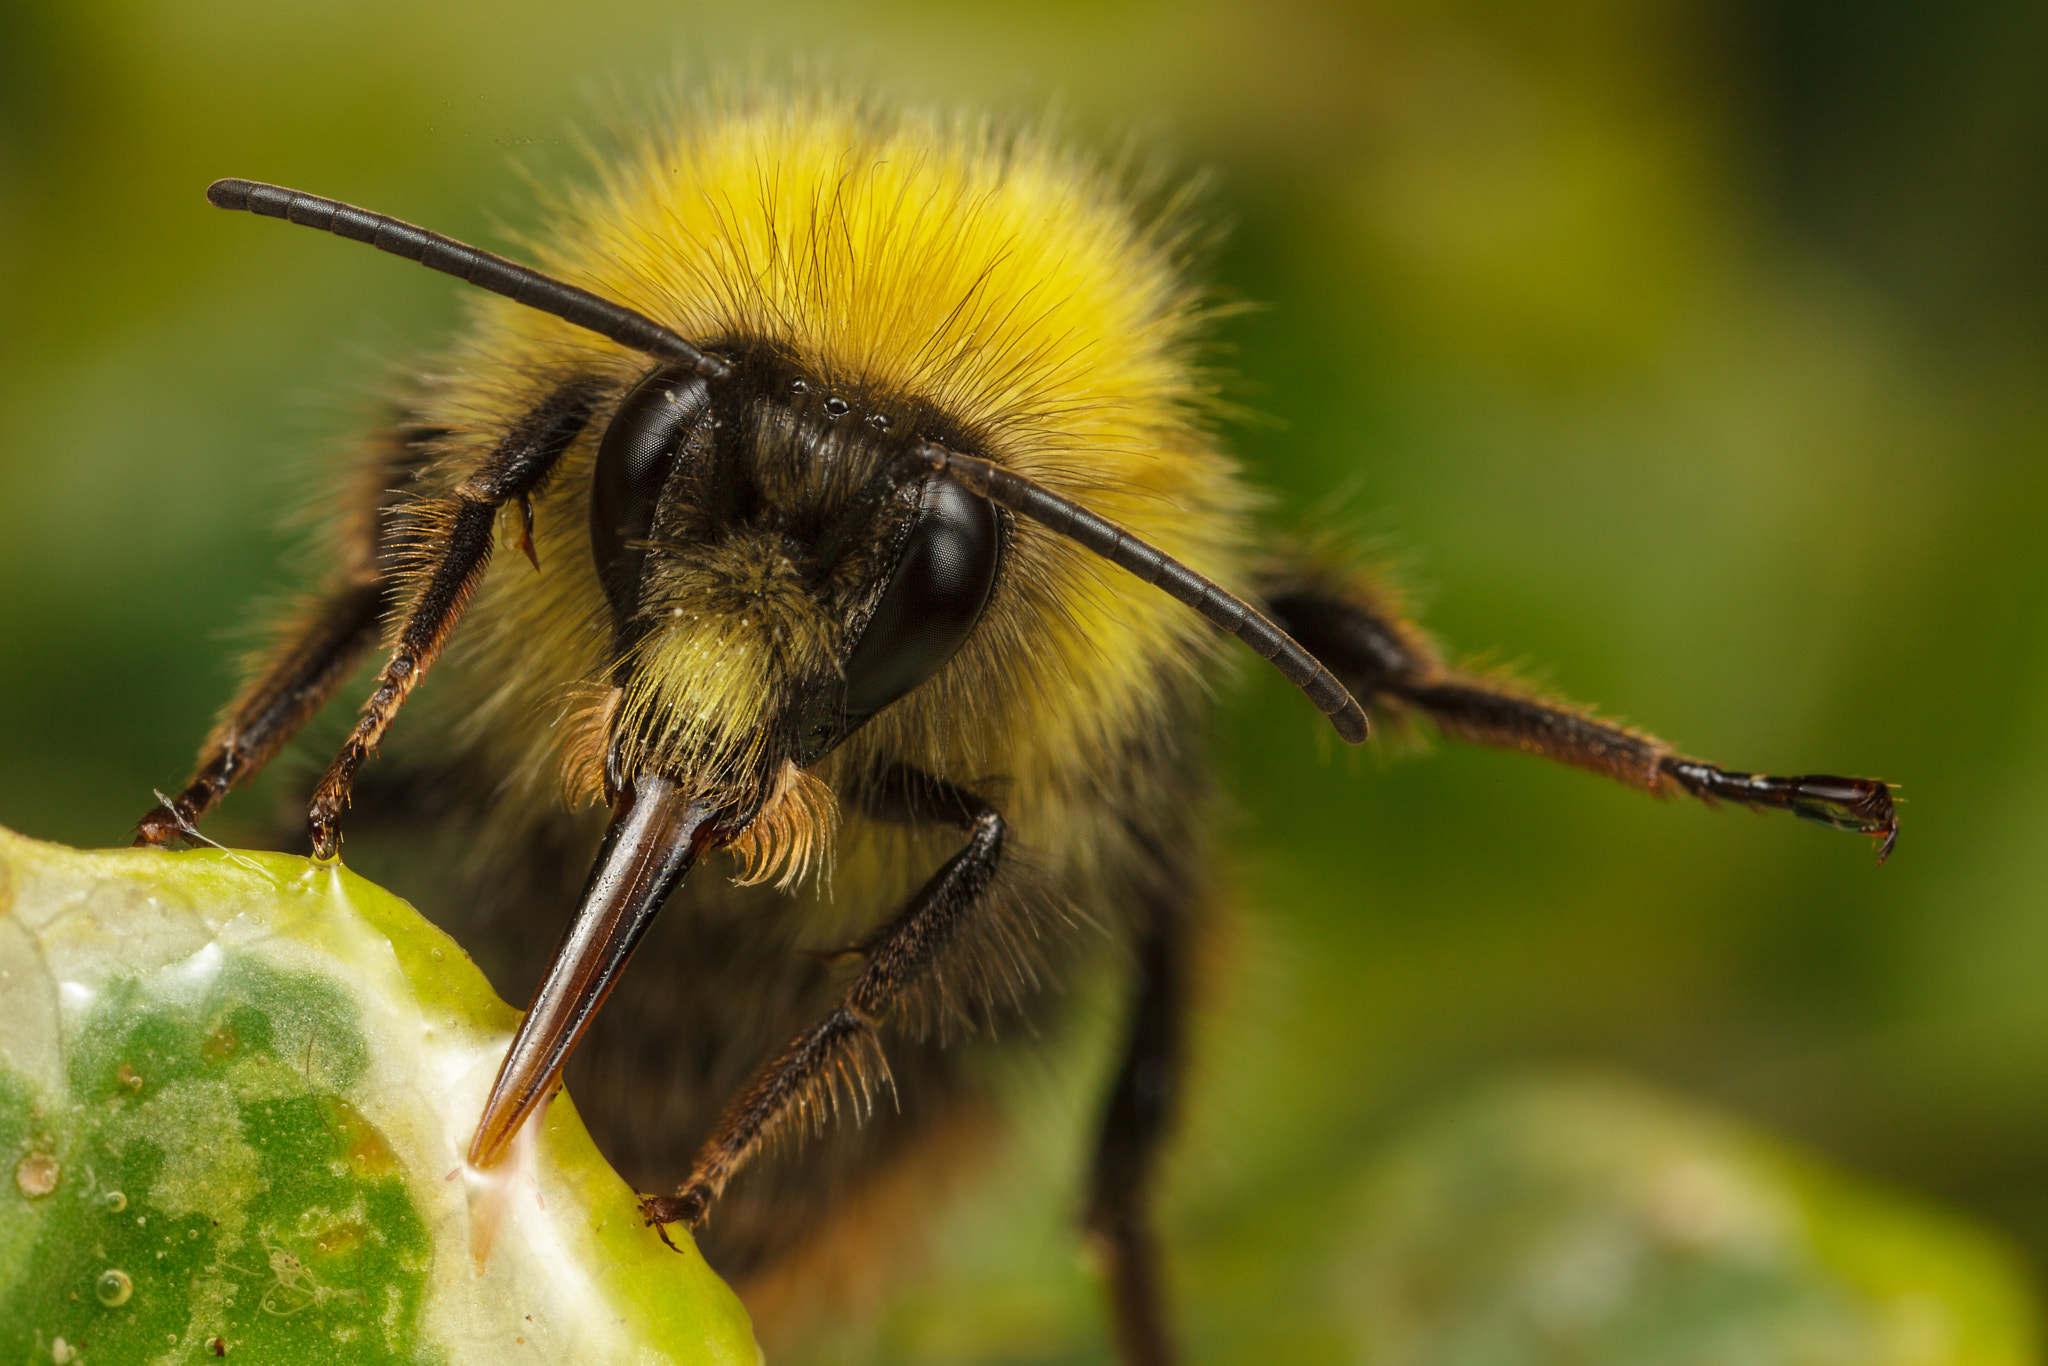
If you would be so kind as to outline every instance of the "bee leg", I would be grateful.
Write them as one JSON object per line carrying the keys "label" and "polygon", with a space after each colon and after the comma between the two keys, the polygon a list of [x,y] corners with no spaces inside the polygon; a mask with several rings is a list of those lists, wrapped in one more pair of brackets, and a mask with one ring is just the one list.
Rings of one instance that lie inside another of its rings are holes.
{"label": "bee leg", "polygon": [[322,706],[375,639],[378,624],[389,603],[388,585],[380,580],[345,585],[317,603],[302,626],[271,665],[246,690],[208,741],[189,783],[138,820],[136,846],[168,847],[174,840],[193,831],[196,824],[236,783],[249,781]]}
{"label": "bee leg", "polygon": [[375,749],[410,692],[432,664],[481,581],[490,560],[498,511],[507,503],[532,496],[587,424],[595,399],[596,385],[579,377],[561,385],[511,428],[493,452],[447,496],[418,503],[412,513],[428,543],[419,583],[387,663],[351,735],[314,790],[309,806],[308,824],[315,857],[326,860],[338,855],[340,812],[348,806],[354,774],[368,754]]}
{"label": "bee leg", "polygon": [[967,844],[935,872],[895,918],[862,945],[863,965],[836,1007],[757,1070],[699,1148],[689,1176],[673,1197],[642,1197],[642,1211],[651,1225],[680,1222],[699,1227],[726,1186],[776,1131],[795,1121],[818,1126],[840,1104],[842,1085],[853,1108],[864,1108],[872,1081],[888,1076],[876,1029],[954,943],[962,926],[976,911],[997,870],[1008,830],[1002,815],[981,798],[950,783],[900,766],[884,775],[873,800],[889,814],[952,825],[968,834]]}
{"label": "bee leg", "polygon": [[168,847],[176,838],[192,833],[196,824],[236,783],[247,783],[322,708],[375,639],[380,622],[392,603],[387,522],[405,484],[415,477],[444,431],[401,422],[388,430],[366,472],[344,539],[345,566],[339,582],[327,595],[301,609],[298,619],[281,637],[268,662],[242,689],[204,744],[197,767],[183,789],[145,814],[137,824],[136,846]]}
{"label": "bee leg", "polygon": [[1683,755],[1651,734],[1602,718],[1588,709],[1540,696],[1507,680],[1456,671],[1442,664],[1415,627],[1362,587],[1348,593],[1313,583],[1271,587],[1266,602],[1274,620],[1329,668],[1365,706],[1398,713],[1419,713],[1443,733],[1463,740],[1532,753],[1594,772],[1661,797],[1676,789],[1710,803],[1725,799],[1755,808],[1787,810],[1801,818],[1878,838],[1880,863],[1890,854],[1898,832],[1889,785],[1881,780],[1820,775],[1779,777],[1730,771]]}
{"label": "bee leg", "polygon": [[1176,1116],[1184,1062],[1188,987],[1186,887],[1174,887],[1172,896],[1154,895],[1151,918],[1136,943],[1137,986],[1123,1058],[1104,1109],[1084,1225],[1105,1266],[1115,1341],[1124,1366],[1170,1366],[1176,1359],[1166,1314],[1150,1206],[1159,1153]]}

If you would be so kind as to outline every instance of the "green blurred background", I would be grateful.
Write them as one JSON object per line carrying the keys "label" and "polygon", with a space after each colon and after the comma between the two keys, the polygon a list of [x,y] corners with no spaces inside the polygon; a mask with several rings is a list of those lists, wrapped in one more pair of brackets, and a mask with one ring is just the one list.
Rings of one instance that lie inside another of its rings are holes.
{"label": "green blurred background", "polygon": [[[1215,211],[1235,226],[1212,269],[1227,294],[1263,305],[1224,326],[1236,397],[1269,418],[1234,434],[1280,525],[1332,510],[1385,538],[1452,649],[1533,662],[1551,684],[1732,765],[1879,774],[1905,785],[1900,851],[1879,871],[1867,844],[1796,823],[1659,803],[1518,757],[1450,749],[1382,764],[1337,757],[1284,686],[1249,670],[1226,702],[1220,741],[1244,930],[1204,1037],[1208,1064],[1173,1174],[1168,1221],[1192,1331],[1210,1360],[1255,1359],[1337,1217],[1323,1193],[1417,1114],[1486,1078],[1558,1066],[1628,1074],[1738,1114],[1834,1164],[1944,1201],[2048,1262],[2048,556],[2048,391],[2048,11],[2035,0],[1472,3],[935,4],[132,4],[0,5],[0,824],[87,846],[121,842],[152,789],[177,783],[231,678],[251,600],[295,584],[306,504],[390,369],[456,324],[460,287],[371,252],[208,210],[201,189],[226,173],[303,185],[493,245],[533,221],[518,165],[547,180],[576,166],[569,134],[689,73],[809,60],[914,98],[1061,112],[1081,139],[1138,138],[1189,169],[1216,172]],[[901,1359],[1095,1360],[1101,1352],[1091,1291],[1063,1230],[1093,1060],[1019,1079],[1035,1113],[1012,1182],[962,1212],[936,1280],[888,1311],[878,1341]]]}

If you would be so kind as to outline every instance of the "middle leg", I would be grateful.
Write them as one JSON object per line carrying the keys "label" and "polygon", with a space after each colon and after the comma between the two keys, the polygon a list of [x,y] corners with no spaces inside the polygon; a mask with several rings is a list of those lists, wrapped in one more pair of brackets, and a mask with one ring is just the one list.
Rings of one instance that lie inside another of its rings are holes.
{"label": "middle leg", "polygon": [[1709,803],[1725,800],[1760,809],[1787,810],[1802,818],[1877,838],[1880,863],[1889,855],[1897,837],[1896,815],[1888,784],[1878,780],[1821,774],[1784,777],[1735,771],[1685,756],[1649,734],[1602,718],[1587,709],[1546,698],[1504,679],[1447,668],[1413,625],[1367,584],[1341,582],[1335,573],[1296,570],[1267,586],[1271,617],[1329,667],[1363,706],[1422,715],[1445,734],[1476,743],[1525,751],[1606,776],[1655,795],[1679,790]]}
{"label": "middle leg", "polygon": [[402,504],[404,488],[419,475],[445,431],[402,421],[385,431],[354,497],[355,511],[344,523],[344,563],[339,580],[323,597],[304,606],[209,734],[191,778],[175,795],[164,797],[137,822],[137,846],[169,847],[179,837],[193,838],[196,824],[235,786],[249,782],[326,703],[376,639],[380,622],[393,601],[392,522]]}

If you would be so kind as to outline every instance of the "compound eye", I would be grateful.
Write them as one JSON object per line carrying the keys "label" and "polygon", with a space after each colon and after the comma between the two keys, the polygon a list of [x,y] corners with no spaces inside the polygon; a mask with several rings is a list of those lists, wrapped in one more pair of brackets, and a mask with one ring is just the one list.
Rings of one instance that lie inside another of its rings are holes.
{"label": "compound eye", "polygon": [[1000,527],[993,505],[949,478],[935,474],[922,485],[919,510],[890,580],[850,654],[845,669],[845,732],[915,688],[951,658],[970,635],[985,608],[996,577],[1000,548]]}
{"label": "compound eye", "polygon": [[621,403],[602,439],[593,472],[590,531],[595,564],[616,625],[623,629],[637,609],[645,546],[662,493],[681,456],[709,428],[709,383],[684,366],[664,366],[643,378]]}

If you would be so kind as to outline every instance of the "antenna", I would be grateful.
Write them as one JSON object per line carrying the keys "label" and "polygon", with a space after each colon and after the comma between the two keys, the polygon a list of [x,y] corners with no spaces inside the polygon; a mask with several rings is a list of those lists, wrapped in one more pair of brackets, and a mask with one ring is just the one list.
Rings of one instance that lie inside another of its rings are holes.
{"label": "antenna", "polygon": [[723,378],[731,367],[641,313],[522,265],[411,224],[338,201],[259,182],[231,178],[214,181],[207,189],[207,200],[216,207],[278,218],[361,242],[466,281],[599,334],[631,349],[688,364],[706,378]]}
{"label": "antenna", "polygon": [[1368,737],[1368,719],[1356,699],[1321,662],[1251,605],[1123,528],[1006,467],[925,442],[912,453],[932,470],[949,473],[969,490],[1069,538],[1199,612],[1214,625],[1243,641],[1309,697],[1347,742],[1358,745]]}

